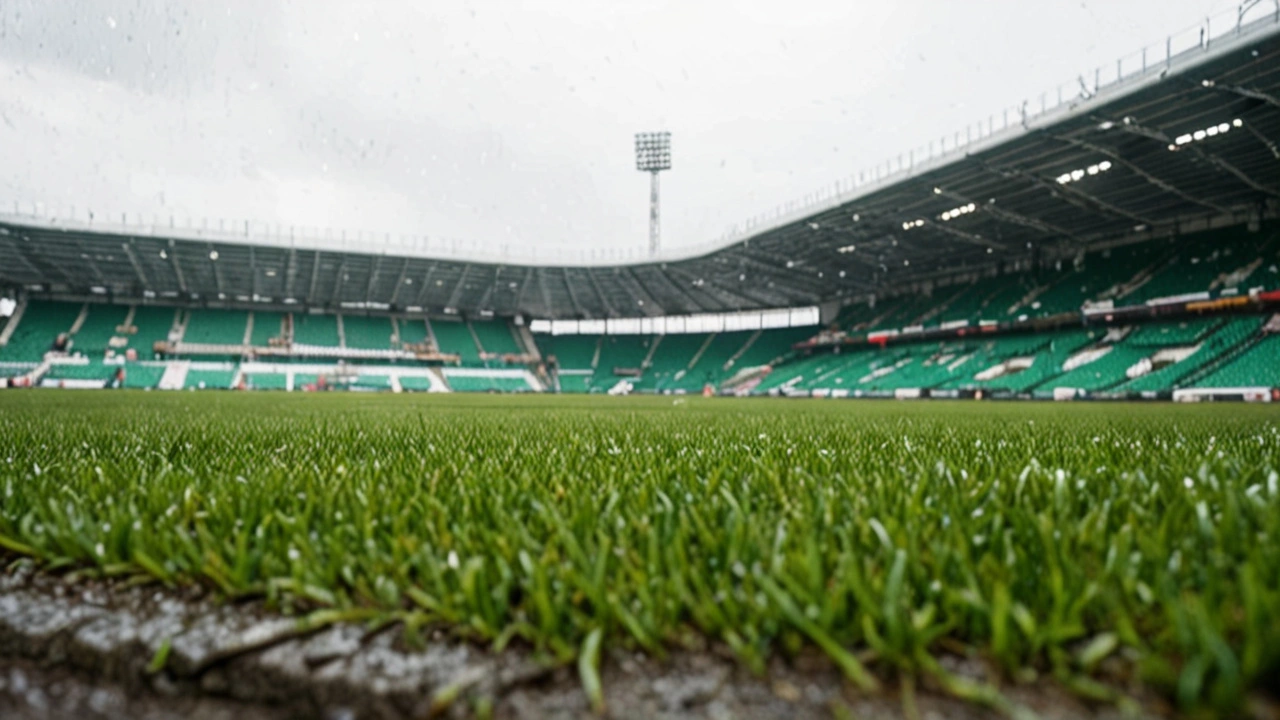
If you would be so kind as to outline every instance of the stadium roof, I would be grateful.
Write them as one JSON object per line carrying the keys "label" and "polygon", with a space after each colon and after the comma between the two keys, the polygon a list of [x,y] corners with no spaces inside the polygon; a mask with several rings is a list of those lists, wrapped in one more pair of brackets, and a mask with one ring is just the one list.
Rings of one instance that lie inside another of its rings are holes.
{"label": "stadium roof", "polygon": [[1111,82],[1082,77],[1070,97],[1040,98],[938,146],[907,155],[869,175],[739,229],[712,246],[686,249],[654,261],[520,259],[388,237],[375,246],[372,237],[301,236],[251,225],[233,230],[117,224],[15,213],[0,215],[0,284],[76,294],[105,293],[124,298],[155,296],[207,302],[290,302],[315,308],[357,304],[548,318],[594,318],[652,316],[807,305],[896,289],[922,279],[1022,260],[1072,253],[1093,244],[1137,236],[1170,236],[1191,227],[1235,223],[1278,213],[1280,198],[1280,11],[1230,28],[1205,28],[1197,43],[1180,51],[1171,44],[1110,71]]}

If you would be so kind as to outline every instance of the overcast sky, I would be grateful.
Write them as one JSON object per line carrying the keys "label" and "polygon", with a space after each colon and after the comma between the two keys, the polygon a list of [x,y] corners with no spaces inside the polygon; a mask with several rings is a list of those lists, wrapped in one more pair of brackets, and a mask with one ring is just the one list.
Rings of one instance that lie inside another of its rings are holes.
{"label": "overcast sky", "polygon": [[648,179],[634,169],[633,132],[666,128],[673,133],[673,170],[663,175],[663,241],[668,247],[706,243],[743,219],[822,187],[1101,66],[1238,4],[1237,0],[919,0],[915,1],[599,0],[368,0],[356,2],[329,0],[0,0],[0,209],[18,200],[119,212],[222,218],[431,235],[509,246],[634,247],[646,244]]}

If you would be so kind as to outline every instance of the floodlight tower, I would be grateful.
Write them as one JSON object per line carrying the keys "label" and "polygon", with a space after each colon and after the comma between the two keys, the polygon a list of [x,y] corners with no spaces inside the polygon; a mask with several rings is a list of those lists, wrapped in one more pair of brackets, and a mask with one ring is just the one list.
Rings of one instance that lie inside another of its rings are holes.
{"label": "floodlight tower", "polygon": [[649,248],[651,256],[657,256],[660,242],[659,207],[659,172],[671,169],[670,132],[661,132],[637,133],[635,137],[636,166],[638,170],[650,173],[651,180]]}

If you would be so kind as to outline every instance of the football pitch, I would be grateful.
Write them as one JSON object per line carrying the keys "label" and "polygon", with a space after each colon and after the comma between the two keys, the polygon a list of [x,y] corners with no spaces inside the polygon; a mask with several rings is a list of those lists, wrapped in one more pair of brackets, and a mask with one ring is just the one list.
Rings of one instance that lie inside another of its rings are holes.
{"label": "football pitch", "polygon": [[261,598],[280,612],[331,620],[396,620],[409,635],[439,626],[498,650],[519,641],[556,662],[575,664],[589,696],[598,697],[601,647],[620,646],[661,655],[708,640],[728,648],[743,665],[764,673],[769,659],[817,648],[859,689],[870,692],[906,677],[925,678],[957,696],[1009,711],[996,683],[974,681],[948,669],[947,656],[977,657],[1005,684],[1048,679],[1091,699],[1122,703],[1123,689],[1138,683],[1184,708],[1237,709],[1280,665],[1280,412],[1270,407],[1235,405],[965,403],[612,397],[30,391],[0,393],[0,546],[9,557],[32,557],[45,569],[175,586],[200,585],[229,598]]}

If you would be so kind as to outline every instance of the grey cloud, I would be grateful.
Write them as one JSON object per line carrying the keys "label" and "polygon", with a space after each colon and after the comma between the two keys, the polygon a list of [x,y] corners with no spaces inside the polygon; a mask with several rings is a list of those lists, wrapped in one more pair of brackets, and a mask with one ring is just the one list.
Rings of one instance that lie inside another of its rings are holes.
{"label": "grey cloud", "polygon": [[665,127],[675,134],[675,169],[664,176],[664,243],[677,246],[707,242],[735,222],[822,187],[1125,54],[1211,12],[1235,8],[1229,0],[1140,0],[1081,8],[1078,0],[889,3],[641,0],[621,4],[568,0],[462,2],[254,1],[3,0],[0,4],[0,145],[9,150],[0,184],[0,208],[19,200],[120,212],[238,218],[432,235],[519,246],[639,247],[645,240],[647,181],[631,167],[631,132]]}

